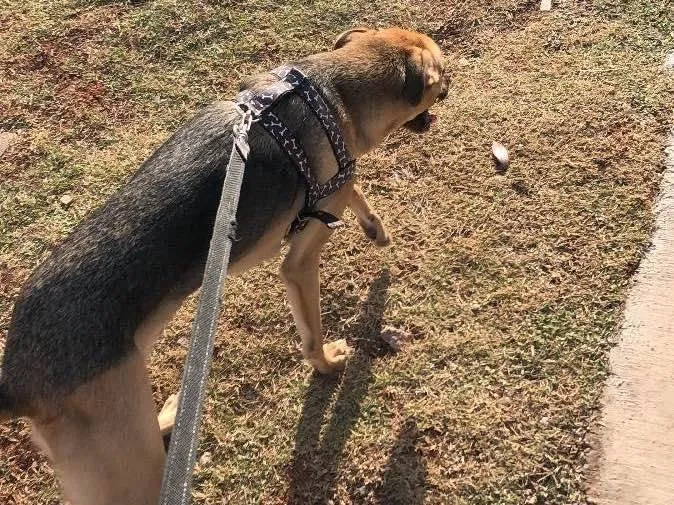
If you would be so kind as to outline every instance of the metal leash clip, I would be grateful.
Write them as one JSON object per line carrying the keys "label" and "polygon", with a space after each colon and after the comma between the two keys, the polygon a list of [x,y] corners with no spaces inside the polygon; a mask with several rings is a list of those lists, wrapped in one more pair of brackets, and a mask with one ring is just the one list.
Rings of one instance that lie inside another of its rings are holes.
{"label": "metal leash clip", "polygon": [[253,122],[253,114],[251,110],[243,108],[240,104],[236,104],[236,109],[241,116],[241,120],[233,126],[234,139],[236,147],[244,161],[246,161],[250,151],[248,140],[248,132],[249,132]]}

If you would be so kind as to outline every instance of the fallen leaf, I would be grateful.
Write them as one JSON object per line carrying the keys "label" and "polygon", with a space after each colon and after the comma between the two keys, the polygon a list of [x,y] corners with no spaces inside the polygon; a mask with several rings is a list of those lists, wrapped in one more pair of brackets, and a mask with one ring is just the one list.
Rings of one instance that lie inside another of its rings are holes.
{"label": "fallen leaf", "polygon": [[400,351],[403,346],[411,339],[411,335],[407,332],[403,330],[390,326],[386,326],[382,328],[381,337],[391,348],[395,352]]}
{"label": "fallen leaf", "polygon": [[502,144],[493,140],[492,145],[492,160],[495,165],[495,170],[498,172],[504,172],[508,170],[509,166],[509,156],[507,148]]}

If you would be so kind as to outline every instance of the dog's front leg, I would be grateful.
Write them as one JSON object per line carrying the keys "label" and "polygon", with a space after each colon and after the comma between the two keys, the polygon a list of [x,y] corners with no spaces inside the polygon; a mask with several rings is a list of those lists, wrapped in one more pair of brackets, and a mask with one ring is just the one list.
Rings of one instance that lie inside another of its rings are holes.
{"label": "dog's front leg", "polygon": [[[344,339],[323,345],[323,339],[320,306],[320,288],[319,271],[320,251],[332,232],[321,221],[311,220],[302,231],[296,234],[291,240],[290,247],[281,267],[281,275],[284,281],[293,316],[302,341],[302,352],[305,359],[321,373],[329,373],[344,369],[350,350]],[[324,209],[339,216],[342,212],[351,192],[351,187],[345,187],[334,195],[333,205]]]}
{"label": "dog's front leg", "polygon": [[373,211],[361,189],[358,185],[354,185],[350,201],[349,206],[356,216],[359,223],[364,232],[369,239],[375,242],[376,246],[383,247],[389,245],[391,241],[391,237],[381,219],[379,215]]}

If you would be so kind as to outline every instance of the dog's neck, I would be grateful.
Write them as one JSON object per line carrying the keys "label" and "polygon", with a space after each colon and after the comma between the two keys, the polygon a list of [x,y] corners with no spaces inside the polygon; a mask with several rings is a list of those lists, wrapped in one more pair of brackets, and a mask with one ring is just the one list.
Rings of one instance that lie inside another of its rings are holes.
{"label": "dog's neck", "polygon": [[[336,111],[345,141],[352,156],[357,157],[377,147],[393,131],[402,125],[408,119],[400,118],[399,103],[396,99],[402,95],[401,75],[404,71],[393,56],[381,65],[356,65],[338,50],[311,56],[297,64],[321,87]],[[382,82],[388,89],[382,90]]]}

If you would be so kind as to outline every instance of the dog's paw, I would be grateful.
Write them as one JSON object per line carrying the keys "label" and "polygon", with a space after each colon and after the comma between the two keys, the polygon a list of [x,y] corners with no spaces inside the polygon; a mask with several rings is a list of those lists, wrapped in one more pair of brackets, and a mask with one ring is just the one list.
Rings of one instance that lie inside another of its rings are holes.
{"label": "dog's paw", "polygon": [[343,370],[349,357],[352,352],[345,339],[341,339],[336,341],[330,342],[323,345],[323,353],[328,367],[327,371],[319,370],[323,373],[329,373]]}
{"label": "dog's paw", "polygon": [[162,435],[167,435],[172,431],[174,424],[178,406],[179,398],[178,394],[174,394],[169,396],[158,415],[158,421]]}
{"label": "dog's paw", "polygon": [[391,241],[391,237],[378,214],[372,213],[366,221],[361,221],[359,222],[366,236],[375,243],[378,247],[384,247],[389,245]]}

